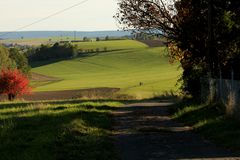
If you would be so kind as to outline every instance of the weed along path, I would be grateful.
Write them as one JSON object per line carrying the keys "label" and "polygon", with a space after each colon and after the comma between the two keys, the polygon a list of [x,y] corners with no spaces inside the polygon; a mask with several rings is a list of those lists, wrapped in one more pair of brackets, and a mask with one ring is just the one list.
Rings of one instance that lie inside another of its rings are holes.
{"label": "weed along path", "polygon": [[192,131],[190,127],[186,127],[172,120],[169,115],[169,109],[174,103],[163,102],[161,103],[146,103],[132,104],[121,107],[113,112],[114,122],[114,137],[116,141],[115,145],[121,159],[124,160],[145,160],[188,159],[223,159],[225,160],[240,159],[239,155],[232,154],[231,152],[220,148],[213,144],[205,140],[200,136]]}

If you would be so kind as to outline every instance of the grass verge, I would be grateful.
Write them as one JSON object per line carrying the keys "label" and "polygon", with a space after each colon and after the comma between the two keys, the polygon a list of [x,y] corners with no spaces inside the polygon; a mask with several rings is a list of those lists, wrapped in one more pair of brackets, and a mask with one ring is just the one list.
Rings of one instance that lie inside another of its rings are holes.
{"label": "grass verge", "polygon": [[199,104],[192,102],[186,102],[186,101],[177,105],[175,109],[173,110],[173,114],[172,116],[174,119],[182,122],[189,126],[193,127],[195,131],[202,134],[205,138],[210,140],[223,147],[237,151],[240,151],[240,122],[234,119],[227,116],[226,116],[225,112],[225,108],[221,105],[217,104],[208,105],[204,104]]}
{"label": "grass verge", "polygon": [[17,103],[4,103],[0,104],[0,143],[1,141],[0,150],[0,160],[43,160],[41,159],[50,160],[62,160],[66,159],[71,160],[79,159],[86,160],[94,160],[98,159],[105,160],[111,159],[112,160],[116,159],[110,136],[111,134],[111,122],[110,111],[113,107],[121,105],[119,102],[91,102],[69,101],[57,101],[59,102]]}

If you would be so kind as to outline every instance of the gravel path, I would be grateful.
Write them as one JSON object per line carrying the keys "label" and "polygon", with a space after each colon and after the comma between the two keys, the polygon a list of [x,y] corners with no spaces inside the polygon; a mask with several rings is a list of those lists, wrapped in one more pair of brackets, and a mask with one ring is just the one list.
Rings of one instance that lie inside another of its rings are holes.
{"label": "gravel path", "polygon": [[158,160],[165,159],[163,160],[172,159],[214,159],[225,160],[240,159],[240,154],[238,155],[234,154],[229,151],[222,149],[211,143],[205,140],[197,134],[192,132],[190,127],[186,127],[180,124],[173,121],[169,116],[168,110],[172,103],[142,103],[138,104],[133,104],[121,107],[113,113],[114,117],[115,124],[114,126],[116,143],[115,145],[117,149],[122,160]]}

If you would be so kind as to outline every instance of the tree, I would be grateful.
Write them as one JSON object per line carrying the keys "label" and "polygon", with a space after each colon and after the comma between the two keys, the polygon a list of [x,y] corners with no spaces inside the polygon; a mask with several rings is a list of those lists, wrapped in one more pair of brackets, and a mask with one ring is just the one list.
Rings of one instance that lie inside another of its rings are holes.
{"label": "tree", "polygon": [[10,48],[9,53],[9,57],[14,61],[15,61],[17,69],[22,71],[24,74],[28,74],[31,68],[28,63],[28,60],[24,54],[25,53],[21,53],[17,48]]}
{"label": "tree", "polygon": [[90,41],[91,40],[87,37],[83,37],[83,41],[86,42]]}
{"label": "tree", "polygon": [[109,36],[106,36],[105,39],[105,41],[108,41],[110,39]]}
{"label": "tree", "polygon": [[226,78],[229,77],[230,68],[239,68],[240,66],[237,59],[240,59],[240,51],[239,49],[240,39],[238,35],[240,35],[240,25],[239,14],[240,2],[236,0],[228,0],[222,1],[212,0],[213,3],[211,7],[212,10],[211,21],[212,34],[211,43],[209,43],[210,38],[208,33],[209,29],[208,21],[209,17],[209,0],[200,0],[202,1],[188,0],[119,0],[119,11],[115,17],[123,27],[123,29],[135,29],[133,31],[156,35],[160,35],[167,38],[171,59],[180,61],[183,72],[182,78],[183,84],[182,88],[185,93],[189,93],[195,97],[199,96],[200,86],[200,77],[205,76],[210,70],[212,77],[218,77],[221,70]]}
{"label": "tree", "polygon": [[13,70],[9,69],[2,69],[0,75],[0,93],[8,95],[8,99],[11,101],[15,99],[17,95],[18,96],[21,96],[25,94],[29,94],[31,91],[31,87],[29,87],[29,81],[27,77],[20,71],[16,69]]}
{"label": "tree", "polygon": [[28,54],[28,59],[31,61],[43,61],[56,60],[60,60],[65,59],[74,58],[78,56],[78,48],[75,44],[75,46],[70,43],[58,44],[60,43],[56,43],[53,45],[42,45],[38,48],[34,50],[32,49],[30,49],[30,54]]}
{"label": "tree", "polygon": [[16,66],[14,62],[9,56],[9,51],[7,50],[8,49],[0,45],[0,70],[3,68],[14,68]]}
{"label": "tree", "polygon": [[100,38],[98,37],[96,37],[96,41],[100,41]]}

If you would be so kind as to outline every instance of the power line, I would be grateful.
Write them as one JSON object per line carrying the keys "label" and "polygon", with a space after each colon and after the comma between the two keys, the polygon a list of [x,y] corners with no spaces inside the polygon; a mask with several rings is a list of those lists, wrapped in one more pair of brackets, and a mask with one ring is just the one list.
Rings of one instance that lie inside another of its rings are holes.
{"label": "power line", "polygon": [[52,17],[60,14],[69,10],[73,8],[81,5],[87,2],[88,1],[90,0],[84,0],[80,2],[64,9],[56,12],[50,15],[36,21],[24,26],[20,27],[13,31],[4,33],[0,35],[0,37],[5,36],[12,33],[16,32],[29,27],[36,24],[46,20]]}

